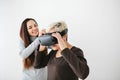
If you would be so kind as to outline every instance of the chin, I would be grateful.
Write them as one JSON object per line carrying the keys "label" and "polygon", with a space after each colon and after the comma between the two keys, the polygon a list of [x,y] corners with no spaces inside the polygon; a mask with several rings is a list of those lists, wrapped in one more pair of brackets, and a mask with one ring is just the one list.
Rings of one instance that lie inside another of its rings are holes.
{"label": "chin", "polygon": [[36,36],[40,34],[39,33],[37,32],[32,35]]}
{"label": "chin", "polygon": [[51,48],[53,50],[58,50],[58,46],[55,44],[56,45],[52,45]]}
{"label": "chin", "polygon": [[54,50],[56,50],[58,49],[52,48],[50,49]]}
{"label": "chin", "polygon": [[37,35],[39,34],[34,34],[35,37],[39,36]]}

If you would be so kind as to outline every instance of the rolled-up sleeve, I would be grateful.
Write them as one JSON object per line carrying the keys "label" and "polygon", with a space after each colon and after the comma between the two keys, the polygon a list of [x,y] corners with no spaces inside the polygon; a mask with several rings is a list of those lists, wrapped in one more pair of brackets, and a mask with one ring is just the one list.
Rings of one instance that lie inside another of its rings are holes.
{"label": "rolled-up sleeve", "polygon": [[36,48],[37,48],[40,43],[38,38],[37,38],[26,48],[25,49],[24,42],[21,40],[20,39],[19,47],[20,51],[19,49],[19,55],[24,59],[31,55]]}

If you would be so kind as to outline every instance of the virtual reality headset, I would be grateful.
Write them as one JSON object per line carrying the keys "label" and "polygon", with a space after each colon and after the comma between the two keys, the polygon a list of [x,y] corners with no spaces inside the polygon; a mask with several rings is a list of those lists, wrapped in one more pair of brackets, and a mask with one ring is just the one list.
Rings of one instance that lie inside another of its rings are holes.
{"label": "virtual reality headset", "polygon": [[[39,40],[41,45],[46,46],[50,46],[58,43],[57,39],[51,35],[53,34],[51,33],[47,33],[41,36],[39,36]],[[61,32],[59,32],[61,36],[64,36],[66,33],[67,35],[68,29],[65,29]],[[53,33],[55,33],[54,31]]]}

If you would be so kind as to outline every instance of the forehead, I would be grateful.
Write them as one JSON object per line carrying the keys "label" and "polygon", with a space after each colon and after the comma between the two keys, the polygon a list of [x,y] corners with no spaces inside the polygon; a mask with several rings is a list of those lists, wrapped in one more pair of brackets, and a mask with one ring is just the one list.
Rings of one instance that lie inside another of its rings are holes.
{"label": "forehead", "polygon": [[27,26],[29,26],[33,24],[37,24],[34,22],[36,21],[30,20],[27,22]]}
{"label": "forehead", "polygon": [[49,33],[55,32],[55,30],[56,29],[52,28],[48,30],[48,34]]}

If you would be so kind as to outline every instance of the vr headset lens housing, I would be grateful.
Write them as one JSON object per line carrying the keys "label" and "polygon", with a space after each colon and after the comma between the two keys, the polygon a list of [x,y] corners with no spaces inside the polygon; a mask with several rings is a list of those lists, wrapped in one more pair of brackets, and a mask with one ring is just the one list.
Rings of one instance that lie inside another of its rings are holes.
{"label": "vr headset lens housing", "polygon": [[[46,33],[46,34],[39,37],[40,44],[46,46],[50,46],[58,43],[57,39],[51,35],[53,34],[52,33]],[[61,32],[59,32],[61,36],[64,36],[66,33],[67,35],[68,29],[66,29]],[[53,33],[55,33],[54,31]]]}

